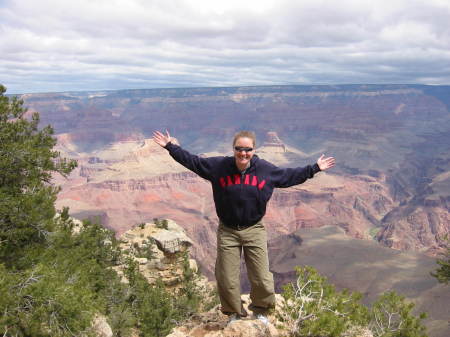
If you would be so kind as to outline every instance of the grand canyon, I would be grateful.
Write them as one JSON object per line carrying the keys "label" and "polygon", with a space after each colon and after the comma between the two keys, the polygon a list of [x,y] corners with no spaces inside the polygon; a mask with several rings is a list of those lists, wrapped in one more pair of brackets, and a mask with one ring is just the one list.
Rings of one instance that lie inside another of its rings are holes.
{"label": "grand canyon", "polygon": [[[276,190],[271,200],[264,220],[269,236],[270,253],[278,288],[295,277],[291,272],[296,264],[312,264],[342,288],[346,287],[361,291],[370,299],[376,293],[391,289],[403,290],[421,309],[433,312],[429,325],[433,336],[445,336],[446,322],[450,313],[448,291],[428,274],[436,268],[434,261],[446,247],[445,237],[450,231],[450,87],[415,85],[342,85],[338,86],[287,86],[163,89],[27,94],[21,95],[30,112],[39,111],[42,125],[50,124],[54,127],[58,150],[66,157],[77,159],[79,166],[68,178],[55,177],[55,183],[62,187],[57,203],[58,207],[69,206],[73,217],[96,219],[119,235],[136,225],[157,218],[171,218],[182,226],[194,242],[193,253],[205,275],[213,279],[217,220],[209,184],[174,161],[167,152],[150,140],[153,130],[168,130],[184,148],[201,156],[230,155],[233,134],[239,130],[253,130],[257,136],[257,155],[282,167],[303,166],[314,163],[322,153],[336,157],[336,167],[298,186]],[[418,267],[419,273],[399,273],[388,282],[381,277],[361,278],[361,271],[368,267],[385,274],[386,265],[391,265],[393,270]],[[355,260],[354,256],[367,257],[365,267],[363,259]],[[330,266],[342,265],[341,272]]]}

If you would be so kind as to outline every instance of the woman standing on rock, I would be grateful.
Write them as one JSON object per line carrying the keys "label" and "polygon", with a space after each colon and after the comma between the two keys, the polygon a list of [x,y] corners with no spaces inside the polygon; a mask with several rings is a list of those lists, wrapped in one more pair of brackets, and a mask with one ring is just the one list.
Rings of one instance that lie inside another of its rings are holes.
{"label": "woman standing on rock", "polygon": [[269,264],[267,250],[267,237],[265,229],[261,221],[266,211],[266,205],[276,187],[288,187],[302,183],[318,172],[334,167],[335,161],[333,157],[324,158],[323,154],[313,166],[309,165],[303,168],[279,168],[255,155],[256,138],[254,133],[249,131],[242,131],[235,134],[233,141],[234,157],[216,157],[202,158],[192,154],[173,143],[168,131],[164,134],[156,130],[153,135],[153,140],[158,144],[168,150],[170,155],[178,162],[201,177],[211,182],[216,210],[219,221],[217,240],[217,257],[215,271],[222,312],[230,316],[230,322],[246,315],[241,303],[240,282],[240,257],[243,252],[251,288],[250,297],[252,302],[250,307],[260,320],[267,324],[266,312],[275,305],[273,274],[269,270]]}

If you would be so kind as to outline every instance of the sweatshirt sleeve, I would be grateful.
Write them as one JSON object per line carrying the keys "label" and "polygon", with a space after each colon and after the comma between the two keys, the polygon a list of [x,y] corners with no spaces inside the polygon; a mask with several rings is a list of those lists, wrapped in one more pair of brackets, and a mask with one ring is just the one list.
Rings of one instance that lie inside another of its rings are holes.
{"label": "sweatshirt sleeve", "polygon": [[291,168],[281,168],[274,166],[274,170],[271,172],[271,176],[273,183],[275,187],[284,188],[300,184],[313,177],[316,173],[320,171],[320,167],[316,164],[303,167]]}
{"label": "sweatshirt sleeve", "polygon": [[190,170],[197,174],[204,179],[211,180],[213,169],[214,163],[218,161],[219,157],[202,158],[196,155],[194,155],[183,149],[179,146],[169,142],[165,147],[168,151],[171,156],[179,163]]}

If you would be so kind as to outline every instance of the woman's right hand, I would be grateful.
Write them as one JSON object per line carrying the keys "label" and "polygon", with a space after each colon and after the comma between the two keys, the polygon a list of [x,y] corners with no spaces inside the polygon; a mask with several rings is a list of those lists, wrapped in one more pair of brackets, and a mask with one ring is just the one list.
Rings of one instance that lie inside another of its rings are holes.
{"label": "woman's right hand", "polygon": [[172,138],[167,130],[166,131],[166,135],[165,135],[159,131],[154,131],[153,134],[153,139],[156,143],[162,147],[165,147],[167,144],[168,143],[172,141]]}

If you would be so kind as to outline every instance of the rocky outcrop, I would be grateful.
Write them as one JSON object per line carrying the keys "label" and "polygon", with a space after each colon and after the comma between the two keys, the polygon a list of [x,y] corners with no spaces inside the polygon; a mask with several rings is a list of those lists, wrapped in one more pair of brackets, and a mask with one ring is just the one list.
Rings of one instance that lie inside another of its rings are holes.
{"label": "rocky outcrop", "polygon": [[377,233],[377,239],[385,245],[392,248],[402,250],[422,251],[431,255],[436,255],[445,248],[446,242],[445,237],[449,234],[450,213],[443,208],[420,206],[414,208],[405,206],[402,210],[400,214],[389,214],[384,221],[382,229]]}
{"label": "rocky outcrop", "polygon": [[270,131],[271,132],[267,132],[266,137],[262,145],[262,146],[266,151],[271,150],[269,151],[282,152],[282,153],[286,152],[286,146],[281,140],[276,132]]}
{"label": "rocky outcrop", "polygon": [[111,328],[111,327],[107,321],[106,317],[102,315],[97,315],[94,319],[92,326],[92,333],[97,337],[113,337],[113,332]]}
{"label": "rocky outcrop", "polygon": [[218,318],[208,319],[206,315],[201,315],[198,321],[188,325],[174,329],[174,331],[166,337],[276,337],[281,336],[272,324],[266,325],[260,321],[255,319],[250,320],[244,319],[238,321],[231,324],[227,324],[227,318]]}
{"label": "rocky outcrop", "polygon": [[[192,241],[181,227],[172,220],[168,219],[156,220],[154,223],[143,223],[125,232],[121,237],[121,247],[124,251],[128,251],[139,266],[139,270],[151,284],[155,283],[159,279],[169,288],[176,288],[183,282],[183,274],[185,259],[188,258],[189,267],[196,273],[198,269],[196,261],[182,254],[189,254],[189,249],[192,245]],[[208,281],[202,277],[200,286],[209,287]],[[114,269],[123,275],[121,271],[122,267],[119,266]]]}
{"label": "rocky outcrop", "polygon": [[[181,326],[175,328],[167,337],[277,337],[281,336],[280,332],[275,328],[275,324],[277,324],[277,320],[274,314],[268,316],[269,323],[265,324],[254,317],[248,307],[250,302],[249,295],[242,295],[242,302],[245,310],[249,313],[248,316],[232,323],[228,324],[228,316],[221,313],[218,306],[205,313],[201,313],[193,317]],[[280,295],[276,295],[277,299],[277,303],[281,303],[282,299]]]}
{"label": "rocky outcrop", "polygon": [[[247,307],[250,302],[249,295],[242,295],[242,300],[244,307],[249,314],[248,316],[228,324],[228,317],[224,315],[219,311],[219,306],[205,313],[201,313],[196,315],[182,325],[175,328],[167,337],[285,337],[289,336],[288,331],[283,328],[284,324],[278,320],[277,311],[283,306],[284,301],[280,294],[276,294],[276,307],[272,314],[268,316],[269,322],[266,324],[256,318]],[[358,327],[353,327],[342,335],[342,337],[373,337],[371,331],[366,328]]]}

